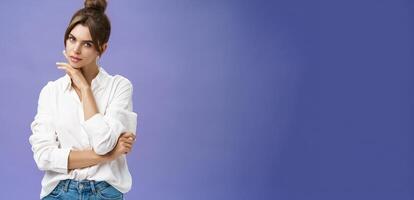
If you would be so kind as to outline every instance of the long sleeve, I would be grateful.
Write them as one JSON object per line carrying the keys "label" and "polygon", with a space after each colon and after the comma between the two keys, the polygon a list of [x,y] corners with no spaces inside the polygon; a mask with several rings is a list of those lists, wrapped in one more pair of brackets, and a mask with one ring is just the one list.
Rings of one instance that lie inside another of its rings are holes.
{"label": "long sleeve", "polygon": [[98,113],[82,123],[81,124],[82,128],[87,134],[94,150],[97,154],[102,155],[106,154],[114,148],[121,133],[128,132],[136,133],[137,119],[137,114],[133,112],[132,99],[133,87],[129,80],[122,78],[117,85],[115,89],[115,93],[114,97],[110,102],[104,114]]}
{"label": "long sleeve", "polygon": [[29,137],[29,141],[32,146],[32,150],[34,154],[34,159],[37,165],[40,170],[49,170],[61,173],[68,173],[67,165],[68,167],[68,157],[71,149],[64,149],[59,147],[59,142],[55,133],[55,129],[53,123],[53,116],[51,108],[53,95],[51,94],[52,84],[50,81],[41,91],[39,96],[37,112],[33,122],[31,124],[32,135]]}

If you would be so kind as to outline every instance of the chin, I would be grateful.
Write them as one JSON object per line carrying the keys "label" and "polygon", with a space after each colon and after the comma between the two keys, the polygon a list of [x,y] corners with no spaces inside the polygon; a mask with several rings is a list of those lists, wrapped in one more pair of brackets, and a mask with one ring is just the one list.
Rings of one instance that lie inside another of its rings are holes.
{"label": "chin", "polygon": [[82,64],[80,63],[75,63],[77,64],[70,62],[70,64],[72,67],[77,69],[82,68]]}

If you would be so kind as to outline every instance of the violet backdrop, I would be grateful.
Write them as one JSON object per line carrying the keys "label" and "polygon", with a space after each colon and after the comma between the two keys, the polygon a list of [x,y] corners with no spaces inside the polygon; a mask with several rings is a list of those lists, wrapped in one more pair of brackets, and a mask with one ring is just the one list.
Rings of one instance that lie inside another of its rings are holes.
{"label": "violet backdrop", "polygon": [[[160,200],[284,200],[414,199],[414,175],[414,116],[413,39],[414,33],[413,2],[400,0],[370,1],[311,1],[297,0],[285,1],[207,0],[110,0],[107,10],[113,27],[108,50],[99,63],[111,74],[125,75],[134,85],[134,109],[138,114],[138,139],[133,151],[128,157],[129,167],[133,177],[133,187],[125,199]],[[64,75],[53,63],[62,60],[63,36],[67,23],[74,12],[83,6],[83,1],[20,0],[16,1],[1,1],[0,12],[0,70],[0,118],[2,139],[0,147],[2,199],[38,199],[43,172],[37,170],[27,138],[31,135],[30,124],[36,112],[37,101],[40,90],[47,82]]]}

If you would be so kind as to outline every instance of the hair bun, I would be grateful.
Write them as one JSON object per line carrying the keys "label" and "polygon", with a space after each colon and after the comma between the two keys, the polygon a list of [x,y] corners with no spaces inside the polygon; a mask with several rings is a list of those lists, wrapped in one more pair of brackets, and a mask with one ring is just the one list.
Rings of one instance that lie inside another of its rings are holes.
{"label": "hair bun", "polygon": [[105,12],[105,10],[107,6],[107,1],[105,0],[85,0],[84,6],[86,7],[84,8],[88,8],[95,9],[101,12]]}

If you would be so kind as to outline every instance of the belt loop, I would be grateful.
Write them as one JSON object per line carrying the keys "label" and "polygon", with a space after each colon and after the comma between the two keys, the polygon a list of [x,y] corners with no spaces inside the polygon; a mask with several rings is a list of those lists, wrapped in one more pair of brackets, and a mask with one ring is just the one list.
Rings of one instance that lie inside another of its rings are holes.
{"label": "belt loop", "polygon": [[90,184],[93,194],[96,194],[95,186],[95,182],[96,181],[92,180],[91,179]]}
{"label": "belt loop", "polygon": [[68,190],[69,185],[70,183],[70,179],[67,179],[64,187],[64,191],[67,192]]}

